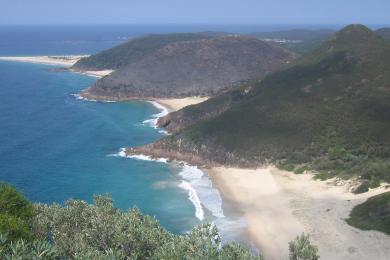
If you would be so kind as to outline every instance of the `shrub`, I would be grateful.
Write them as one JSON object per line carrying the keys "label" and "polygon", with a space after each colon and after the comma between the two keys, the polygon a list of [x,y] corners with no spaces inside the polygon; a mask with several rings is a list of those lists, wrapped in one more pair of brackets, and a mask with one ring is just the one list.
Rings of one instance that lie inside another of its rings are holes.
{"label": "shrub", "polygon": [[0,234],[0,253],[1,259],[39,259],[48,260],[61,259],[55,247],[47,242],[41,241],[28,242],[21,239],[15,242],[9,240],[4,236]]}
{"label": "shrub", "polygon": [[387,192],[374,196],[366,200],[365,202],[354,207],[350,214],[350,217],[346,220],[348,224],[363,230],[377,230],[385,233],[390,235],[390,192]]}
{"label": "shrub", "polygon": [[371,184],[367,181],[363,181],[360,185],[353,190],[353,193],[358,194],[363,193],[369,191],[370,185]]}
{"label": "shrub", "polygon": [[24,239],[28,240],[31,239],[31,231],[30,227],[31,221],[34,215],[33,205],[19,192],[13,187],[7,184],[1,183],[0,186],[0,233],[7,235],[9,240],[14,241],[20,239]]}
{"label": "shrub", "polygon": [[319,259],[318,250],[318,248],[310,243],[310,241],[309,236],[302,233],[301,235],[296,237],[296,239],[290,242],[289,243],[289,259],[292,260],[315,260]]}
{"label": "shrub", "polygon": [[36,204],[37,215],[33,223],[34,234],[41,240],[50,239],[55,244],[58,251],[62,256],[71,259],[260,259],[260,257],[252,255],[248,250],[241,246],[235,244],[222,246],[218,231],[215,226],[207,224],[194,228],[191,232],[185,235],[175,235],[160,226],[157,220],[141,213],[138,209],[132,209],[126,212],[114,208],[111,198],[107,196],[95,196],[93,206],[81,200],[68,200],[65,207],[56,204],[52,205]]}
{"label": "shrub", "polygon": [[306,171],[309,170],[309,167],[305,165],[303,166],[302,166],[295,168],[294,173],[297,174],[302,174]]}
{"label": "shrub", "polygon": [[14,216],[0,213],[0,233],[6,235],[10,241],[16,241],[20,239],[30,240],[32,235],[31,236],[31,231],[30,227],[26,222],[21,219]]}
{"label": "shrub", "polygon": [[28,221],[34,216],[33,208],[32,204],[18,191],[13,187],[7,184],[0,183],[0,211],[1,213],[14,216],[26,221]]}

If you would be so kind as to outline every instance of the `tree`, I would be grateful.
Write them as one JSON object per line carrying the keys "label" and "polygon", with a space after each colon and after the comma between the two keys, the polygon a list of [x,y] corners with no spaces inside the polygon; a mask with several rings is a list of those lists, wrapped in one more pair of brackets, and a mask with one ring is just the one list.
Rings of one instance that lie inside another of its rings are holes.
{"label": "tree", "polygon": [[0,233],[6,235],[9,240],[14,241],[21,239],[31,240],[31,230],[30,226],[34,213],[33,205],[18,191],[13,187],[7,184],[0,183]]}

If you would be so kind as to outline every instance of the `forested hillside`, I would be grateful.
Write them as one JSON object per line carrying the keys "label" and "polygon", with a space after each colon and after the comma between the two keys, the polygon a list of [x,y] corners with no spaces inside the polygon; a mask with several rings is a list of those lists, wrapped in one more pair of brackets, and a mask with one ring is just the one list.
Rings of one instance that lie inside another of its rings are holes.
{"label": "forested hillside", "polygon": [[[161,123],[168,126],[174,124],[173,129],[181,129],[181,120],[188,116],[194,119],[191,126],[153,144],[138,148],[129,152],[143,152],[165,157],[169,156],[201,163],[248,166],[254,166],[272,162],[282,167],[299,172],[310,169],[320,172],[316,177],[327,178],[337,175],[342,177],[361,176],[364,185],[357,191],[363,191],[379,185],[380,181],[390,181],[390,135],[388,130],[390,126],[390,44],[363,25],[350,25],[338,32],[336,36],[322,44],[319,48],[295,61],[287,68],[268,76],[263,80],[248,84],[237,91],[214,98],[207,102],[193,106],[178,112],[183,114]],[[201,111],[206,111],[210,107],[219,107],[222,112],[209,117],[199,116]],[[229,108],[224,108],[227,103]]]}

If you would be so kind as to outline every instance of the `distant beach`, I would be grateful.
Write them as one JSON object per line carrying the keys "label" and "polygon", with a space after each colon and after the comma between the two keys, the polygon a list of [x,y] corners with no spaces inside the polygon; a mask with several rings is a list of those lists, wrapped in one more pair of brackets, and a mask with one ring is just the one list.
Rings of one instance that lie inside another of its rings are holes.
{"label": "distant beach", "polygon": [[191,97],[172,99],[154,99],[154,101],[166,107],[171,111],[176,111],[188,106],[200,103],[205,101],[209,98],[207,97],[198,97],[194,96],[196,97]]}
{"label": "distant beach", "polygon": [[[152,97],[148,98],[120,98],[108,96],[101,96],[95,95],[88,93],[88,89],[80,92],[80,97],[87,100],[102,101],[116,101],[121,102],[119,101],[139,100],[144,101],[155,102],[166,108],[168,112],[173,112],[181,109],[187,106],[194,105],[205,101],[210,97],[199,97],[197,96],[181,98],[156,98]],[[166,114],[159,116],[165,116]]]}
{"label": "distant beach", "polygon": [[[69,55],[63,56],[59,55],[57,56],[9,56],[0,57],[0,60],[20,62],[36,63],[40,64],[51,65],[56,65],[68,68],[72,66],[79,60],[84,57],[88,57],[90,55]],[[112,70],[87,71],[78,71],[70,69],[71,72],[79,73],[100,78],[104,76],[108,75],[114,71]]]}

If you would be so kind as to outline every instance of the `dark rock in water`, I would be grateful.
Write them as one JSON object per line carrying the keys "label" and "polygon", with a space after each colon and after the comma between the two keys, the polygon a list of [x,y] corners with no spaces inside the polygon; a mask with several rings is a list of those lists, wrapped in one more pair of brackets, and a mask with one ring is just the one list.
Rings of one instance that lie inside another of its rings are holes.
{"label": "dark rock in water", "polygon": [[109,97],[117,99],[148,98],[175,98],[191,96],[213,96],[233,88],[248,80],[262,77],[282,67],[296,57],[294,54],[279,47],[274,46],[252,37],[228,36],[222,37],[178,42],[164,46],[129,65],[116,71],[110,75],[101,79],[87,91],[88,95]]}

